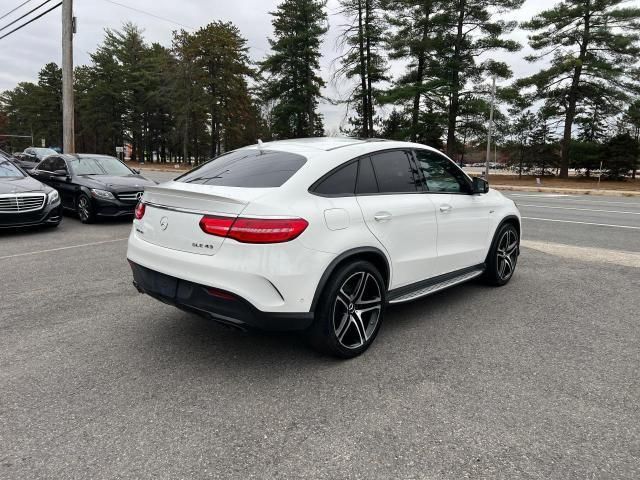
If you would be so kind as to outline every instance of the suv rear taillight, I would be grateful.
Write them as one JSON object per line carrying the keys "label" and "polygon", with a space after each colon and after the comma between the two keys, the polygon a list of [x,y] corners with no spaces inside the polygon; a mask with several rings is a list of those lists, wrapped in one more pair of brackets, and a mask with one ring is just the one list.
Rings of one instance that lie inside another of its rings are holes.
{"label": "suv rear taillight", "polygon": [[229,217],[206,216],[201,219],[199,223],[200,227],[205,233],[213,235],[222,237],[226,237],[230,229],[234,222],[234,219]]}
{"label": "suv rear taillight", "polygon": [[138,202],[135,209],[134,214],[135,218],[138,220],[142,219],[144,215],[146,210],[146,205],[142,202]]}
{"label": "suv rear taillight", "polygon": [[305,231],[308,225],[307,221],[299,218],[291,219],[267,219],[239,218],[235,219],[227,217],[205,216],[200,221],[200,228],[206,233],[217,236],[231,238],[239,242],[264,244],[271,243],[281,243],[290,241],[296,238]]}

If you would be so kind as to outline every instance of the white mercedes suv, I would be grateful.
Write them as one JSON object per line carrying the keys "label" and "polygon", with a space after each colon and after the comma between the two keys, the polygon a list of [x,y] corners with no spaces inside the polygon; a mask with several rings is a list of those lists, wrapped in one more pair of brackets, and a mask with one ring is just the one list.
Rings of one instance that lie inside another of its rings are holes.
{"label": "white mercedes suv", "polygon": [[513,275],[518,258],[521,229],[520,213],[512,200],[489,188],[485,180],[469,177],[441,152],[419,144],[391,141],[366,141],[347,138],[316,138],[270,142],[229,152],[167,183],[147,188],[136,210],[127,253],[137,290],[167,303],[241,329],[304,330],[318,349],[345,358],[356,356],[368,348],[378,334],[387,305],[410,301],[477,277],[497,286],[506,284]]}

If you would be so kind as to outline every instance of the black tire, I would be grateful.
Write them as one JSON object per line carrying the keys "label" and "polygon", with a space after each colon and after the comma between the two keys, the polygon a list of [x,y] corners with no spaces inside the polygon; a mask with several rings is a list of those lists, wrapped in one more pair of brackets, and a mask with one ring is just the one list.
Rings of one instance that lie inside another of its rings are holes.
{"label": "black tire", "polygon": [[386,288],[384,280],[375,266],[366,261],[356,261],[338,268],[330,278],[319,300],[314,322],[309,332],[312,345],[319,351],[345,359],[355,357],[361,354],[373,343],[382,323],[386,302]]}
{"label": "black tire", "polygon": [[495,236],[490,250],[485,262],[487,268],[484,275],[485,282],[494,286],[502,286],[507,284],[512,278],[516,268],[519,254],[520,242],[518,231],[512,223],[505,223],[498,231]]}
{"label": "black tire", "polygon": [[95,219],[95,215],[93,205],[91,199],[86,194],[82,193],[78,197],[76,205],[76,210],[79,217],[82,223],[87,224],[93,223]]}

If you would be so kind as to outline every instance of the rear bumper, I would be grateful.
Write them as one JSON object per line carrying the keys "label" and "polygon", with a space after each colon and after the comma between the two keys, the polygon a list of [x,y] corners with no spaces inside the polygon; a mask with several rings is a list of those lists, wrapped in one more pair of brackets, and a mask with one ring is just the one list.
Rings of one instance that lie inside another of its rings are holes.
{"label": "rear bumper", "polygon": [[336,255],[305,248],[297,239],[289,243],[257,245],[241,243],[226,239],[214,255],[198,254],[169,248],[151,243],[143,239],[144,233],[138,232],[139,222],[134,220],[127,251],[128,260],[147,269],[196,284],[219,289],[229,292],[249,302],[253,307],[262,312],[283,313],[312,312],[312,304],[321,276]]}
{"label": "rear bumper", "polygon": [[165,303],[219,322],[242,329],[252,329],[272,331],[290,331],[303,330],[309,327],[313,320],[313,313],[307,312],[294,313],[289,312],[285,313],[264,312],[257,309],[246,300],[233,293],[184,280],[161,273],[142,266],[130,261],[134,279],[134,285],[139,291]]}

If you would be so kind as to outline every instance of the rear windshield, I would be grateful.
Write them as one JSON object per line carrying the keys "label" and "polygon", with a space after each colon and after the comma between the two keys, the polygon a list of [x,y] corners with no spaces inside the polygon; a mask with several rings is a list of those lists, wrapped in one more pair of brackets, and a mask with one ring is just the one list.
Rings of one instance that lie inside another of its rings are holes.
{"label": "rear windshield", "polygon": [[279,187],[295,174],[306,162],[306,158],[300,155],[286,152],[251,150],[240,150],[225,154],[210,161],[176,179],[180,182],[233,187],[260,188]]}

